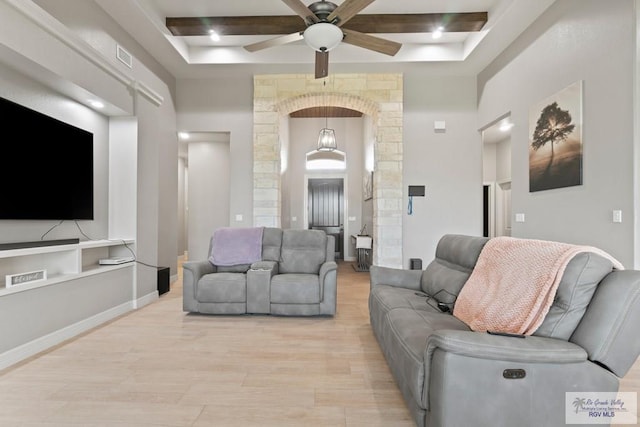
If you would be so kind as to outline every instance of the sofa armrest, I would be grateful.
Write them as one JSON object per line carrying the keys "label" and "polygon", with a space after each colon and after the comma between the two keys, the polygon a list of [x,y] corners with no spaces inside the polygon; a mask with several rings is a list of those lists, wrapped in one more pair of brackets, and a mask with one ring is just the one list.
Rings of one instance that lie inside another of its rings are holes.
{"label": "sofa armrest", "polygon": [[[491,335],[484,332],[449,330],[440,330],[429,336],[424,352],[424,380],[414,392],[422,407],[429,411],[430,421],[437,425],[475,425],[480,426],[503,425],[564,425],[566,410],[565,391],[617,391],[617,378],[609,372],[588,360],[585,349],[570,342],[546,337],[528,336],[524,338]],[[479,391],[473,398],[469,397],[469,390]]]}
{"label": "sofa armrest", "polygon": [[523,338],[506,336],[494,335],[482,332],[451,330],[440,330],[429,336],[425,352],[425,364],[429,361],[435,351],[439,349],[443,351],[469,357],[505,361],[527,363],[576,363],[586,361],[587,353],[582,347],[567,341],[543,337],[527,336]]}
{"label": "sofa armrest", "polygon": [[337,263],[334,261],[329,261],[322,264],[319,271],[320,297],[320,314],[325,315],[334,315],[336,311],[337,295]]}
{"label": "sofa armrest", "polygon": [[208,261],[192,261],[183,263],[183,269],[191,272],[192,276],[196,282],[203,276],[207,274],[215,273],[217,270],[216,266],[212,264]]}
{"label": "sofa armrest", "polygon": [[370,286],[385,285],[406,288],[414,290],[421,290],[421,282],[422,270],[407,270],[376,266],[370,266]]}
{"label": "sofa armrest", "polygon": [[267,270],[271,272],[271,277],[272,277],[277,274],[279,274],[278,263],[274,261],[258,261],[251,264],[250,270]]}
{"label": "sofa armrest", "polygon": [[252,264],[250,269],[247,273],[247,313],[260,314],[269,314],[271,310],[270,298],[271,292],[271,280],[274,275],[278,273],[278,266],[277,262],[271,261],[259,261]]}
{"label": "sofa armrest", "polygon": [[192,261],[183,263],[183,310],[187,312],[198,312],[198,302],[195,297],[196,284],[204,275],[216,272],[217,268],[208,261]]}
{"label": "sofa armrest", "polygon": [[[559,365],[584,363],[587,359],[586,351],[580,347],[570,342],[544,337],[528,336],[524,338],[494,335],[483,332],[452,330],[439,330],[429,336],[424,352],[424,389],[421,394],[421,400],[425,408],[430,408],[429,391],[433,380],[439,384],[449,381],[455,381],[455,377],[465,377],[470,383],[487,375],[488,366],[499,370],[504,366],[530,366],[530,364],[549,364],[557,368]],[[455,375],[447,374],[442,371],[450,371],[450,363],[458,367]]]}
{"label": "sofa armrest", "polygon": [[323,301],[324,297],[325,288],[329,285],[332,280],[331,275],[328,273],[337,271],[337,263],[334,261],[329,261],[322,264],[319,271],[319,283],[321,284],[320,289],[320,300]]}

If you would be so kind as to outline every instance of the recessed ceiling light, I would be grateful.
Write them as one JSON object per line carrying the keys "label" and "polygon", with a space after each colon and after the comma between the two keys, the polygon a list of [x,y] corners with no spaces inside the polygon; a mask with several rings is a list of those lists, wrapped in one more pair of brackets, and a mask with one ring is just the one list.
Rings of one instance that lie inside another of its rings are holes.
{"label": "recessed ceiling light", "polygon": [[209,29],[209,36],[212,41],[216,42],[220,41],[220,37],[218,33],[215,31],[211,29],[210,31]]}
{"label": "recessed ceiling light", "polygon": [[513,123],[511,123],[507,121],[502,123],[499,128],[500,131],[505,132],[509,131],[513,126]]}
{"label": "recessed ceiling light", "polygon": [[104,103],[100,101],[95,100],[91,100],[90,102],[89,100],[89,104],[93,107],[97,109],[101,109],[105,107]]}
{"label": "recessed ceiling light", "polygon": [[444,29],[444,27],[440,26],[432,33],[432,38],[434,39],[438,39],[442,37]]}

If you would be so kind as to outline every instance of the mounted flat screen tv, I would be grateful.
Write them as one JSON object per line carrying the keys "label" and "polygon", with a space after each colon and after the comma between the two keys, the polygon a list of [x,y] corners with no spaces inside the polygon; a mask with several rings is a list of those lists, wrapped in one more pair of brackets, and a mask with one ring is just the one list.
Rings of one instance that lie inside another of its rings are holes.
{"label": "mounted flat screen tv", "polygon": [[93,198],[93,134],[3,98],[0,98],[0,181],[2,188],[0,195],[0,220],[94,220]]}

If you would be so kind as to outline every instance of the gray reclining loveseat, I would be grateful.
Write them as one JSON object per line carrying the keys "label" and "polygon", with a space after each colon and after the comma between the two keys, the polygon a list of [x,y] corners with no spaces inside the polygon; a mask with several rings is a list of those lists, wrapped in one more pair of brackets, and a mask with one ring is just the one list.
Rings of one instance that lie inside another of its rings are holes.
{"label": "gray reclining loveseat", "polygon": [[568,393],[617,392],[620,379],[631,367],[640,353],[640,271],[613,270],[611,261],[595,253],[579,253],[566,266],[552,305],[539,328],[531,335],[504,336],[475,331],[453,315],[457,297],[470,275],[488,238],[445,234],[438,244],[435,258],[424,271],[372,267],[370,273],[371,286],[369,302],[371,326],[417,426],[532,427],[564,426],[567,414],[579,411],[578,403],[568,401]]}
{"label": "gray reclining loveseat", "polygon": [[187,262],[183,264],[183,311],[190,312],[212,314],[265,314],[305,316],[314,315],[334,315],[336,311],[337,265],[334,260],[334,238],[319,230],[284,230],[277,228],[263,228],[261,259],[250,264],[224,265],[216,265],[207,260]]}

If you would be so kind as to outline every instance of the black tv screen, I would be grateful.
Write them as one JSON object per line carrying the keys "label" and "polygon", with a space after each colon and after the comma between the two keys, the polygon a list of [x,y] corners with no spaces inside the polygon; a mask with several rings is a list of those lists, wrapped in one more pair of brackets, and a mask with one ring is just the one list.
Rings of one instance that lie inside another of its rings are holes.
{"label": "black tv screen", "polygon": [[3,188],[0,194],[0,219],[25,220],[89,220],[94,218],[93,201],[93,134],[3,98],[0,98],[0,182]]}

